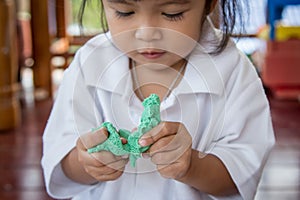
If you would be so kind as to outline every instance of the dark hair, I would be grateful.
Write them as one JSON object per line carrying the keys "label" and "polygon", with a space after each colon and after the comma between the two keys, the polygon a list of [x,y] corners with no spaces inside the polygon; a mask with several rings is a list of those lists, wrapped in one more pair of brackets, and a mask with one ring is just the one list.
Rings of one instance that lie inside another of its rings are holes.
{"label": "dark hair", "polygon": [[[216,46],[215,51],[211,54],[217,54],[223,51],[227,45],[230,38],[234,32],[238,35],[242,32],[244,26],[242,17],[242,11],[248,11],[244,9],[241,0],[217,0],[217,5],[215,9],[218,9],[216,13],[217,13],[218,23],[219,27],[222,31],[222,38],[220,42]],[[83,0],[78,14],[79,23],[82,28],[83,26],[83,19],[84,11],[87,5],[90,0]],[[102,9],[100,18],[103,32],[107,32],[108,28],[105,17],[105,13],[104,13],[102,0],[99,0],[101,9]],[[214,6],[215,0],[206,0],[204,11],[205,15],[206,16],[210,14]],[[240,30],[234,30],[238,21],[239,25],[238,27]],[[246,5],[247,1],[242,2]],[[248,9],[248,6],[244,7]],[[139,0],[134,0],[137,1]]]}

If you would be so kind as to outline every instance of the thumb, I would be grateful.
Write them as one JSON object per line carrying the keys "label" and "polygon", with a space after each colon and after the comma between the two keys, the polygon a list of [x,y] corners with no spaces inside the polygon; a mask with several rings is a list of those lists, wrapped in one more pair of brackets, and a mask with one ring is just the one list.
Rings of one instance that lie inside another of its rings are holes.
{"label": "thumb", "polygon": [[88,149],[93,147],[104,142],[108,137],[109,134],[106,128],[101,128],[93,132],[89,132],[82,135],[80,137],[77,142],[77,145],[81,146],[81,148]]}

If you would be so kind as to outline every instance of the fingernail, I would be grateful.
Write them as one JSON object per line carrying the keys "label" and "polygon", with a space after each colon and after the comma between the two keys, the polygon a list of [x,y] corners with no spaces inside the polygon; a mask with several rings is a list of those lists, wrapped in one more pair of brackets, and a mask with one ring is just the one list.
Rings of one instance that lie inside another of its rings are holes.
{"label": "fingernail", "polygon": [[147,146],[146,140],[142,139],[138,141],[140,142],[139,143],[142,147]]}
{"label": "fingernail", "polygon": [[120,156],[124,159],[126,159],[130,156],[127,154],[125,155]]}
{"label": "fingernail", "polygon": [[142,157],[145,159],[149,159],[150,157],[151,156],[147,153],[142,153]]}
{"label": "fingernail", "polygon": [[128,143],[128,141],[124,138],[122,136],[121,141],[123,145]]}

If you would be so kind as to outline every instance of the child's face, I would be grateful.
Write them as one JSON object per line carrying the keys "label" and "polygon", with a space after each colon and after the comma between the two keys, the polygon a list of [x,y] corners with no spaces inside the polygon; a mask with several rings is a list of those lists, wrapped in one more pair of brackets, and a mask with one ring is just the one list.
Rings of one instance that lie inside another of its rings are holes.
{"label": "child's face", "polygon": [[138,1],[134,0],[103,0],[104,8],[109,28],[116,46],[139,64],[152,63],[156,63],[171,66],[189,54],[199,40],[205,4],[205,0],[142,0]]}

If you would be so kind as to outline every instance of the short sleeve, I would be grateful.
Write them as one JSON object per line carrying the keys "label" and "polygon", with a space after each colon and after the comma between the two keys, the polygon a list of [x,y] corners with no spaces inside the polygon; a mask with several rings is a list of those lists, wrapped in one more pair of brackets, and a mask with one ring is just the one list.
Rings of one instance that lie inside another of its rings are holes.
{"label": "short sleeve", "polygon": [[[47,192],[55,198],[69,198],[81,192],[90,188],[90,186],[84,185],[74,182],[66,177],[63,172],[60,165],[61,160],[75,147],[77,140],[82,133],[89,130],[98,124],[94,121],[87,117],[81,117],[84,116],[88,116],[89,113],[83,109],[91,98],[90,91],[81,81],[80,60],[79,62],[80,52],[78,52],[70,66],[65,70],[63,80],[60,86],[49,118],[43,136],[43,155],[41,163],[43,168]],[[74,101],[74,96],[79,89],[82,96],[78,101]],[[102,118],[97,117],[98,121]]]}
{"label": "short sleeve", "polygon": [[226,92],[226,101],[225,106],[224,119],[220,120],[222,122],[219,135],[218,133],[210,146],[209,153],[216,155],[224,164],[229,172],[239,191],[242,198],[248,200],[254,199],[257,188],[262,172],[264,166],[275,141],[271,119],[269,104],[262,85],[261,81],[248,63],[246,61],[243,65],[236,69],[234,81],[235,81]]}

